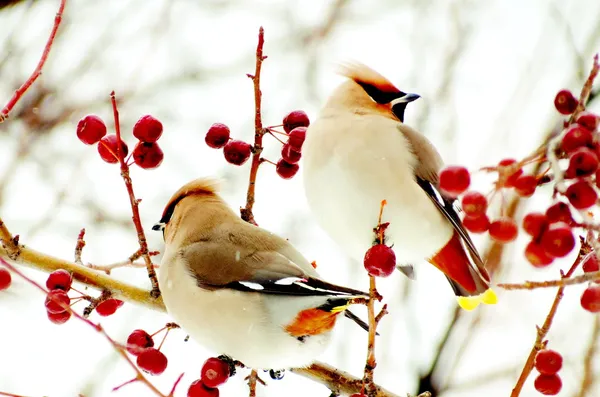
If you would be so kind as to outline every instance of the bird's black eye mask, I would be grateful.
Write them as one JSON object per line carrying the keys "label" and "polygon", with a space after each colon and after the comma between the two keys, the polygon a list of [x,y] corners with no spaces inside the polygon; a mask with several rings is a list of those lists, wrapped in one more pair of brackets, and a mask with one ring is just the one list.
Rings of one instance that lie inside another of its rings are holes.
{"label": "bird's black eye mask", "polygon": [[394,92],[384,91],[371,84],[359,82],[359,84],[374,101],[379,104],[391,104],[391,110],[402,123],[404,120],[404,115],[407,104],[419,98],[419,94],[406,93],[398,90]]}

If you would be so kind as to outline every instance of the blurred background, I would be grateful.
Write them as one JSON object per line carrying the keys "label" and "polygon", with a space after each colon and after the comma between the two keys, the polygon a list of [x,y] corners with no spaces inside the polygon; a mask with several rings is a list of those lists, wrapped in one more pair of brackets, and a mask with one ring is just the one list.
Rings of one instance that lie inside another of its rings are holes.
{"label": "blurred background", "polygon": [[[74,131],[79,118],[95,112],[113,129],[109,93],[116,90],[125,138],[133,149],[132,126],[139,117],[149,113],[161,120],[165,130],[160,142],[166,157],[160,168],[150,171],[132,168],[132,175],[151,249],[162,250],[162,235],[150,232],[172,192],[198,175],[223,178],[223,195],[234,209],[244,204],[250,163],[238,168],[224,162],[222,151],[207,148],[203,135],[213,122],[229,124],[234,138],[250,141],[253,136],[253,90],[246,73],[253,73],[258,27],[265,26],[265,60],[262,77],[264,124],[277,125],[290,110],[303,109],[313,119],[331,90],[343,80],[334,73],[336,63],[354,59],[375,68],[405,91],[422,95],[407,111],[406,122],[422,131],[436,144],[447,163],[460,163],[474,170],[507,157],[521,158],[534,150],[561,120],[552,103],[557,90],[568,87],[578,94],[590,68],[593,54],[600,50],[600,1],[492,0],[486,2],[471,0],[331,0],[319,2],[252,0],[133,0],[109,1],[67,1],[64,19],[43,74],[0,127],[0,215],[12,232],[20,235],[22,243],[57,257],[72,259],[77,235],[82,226],[87,230],[83,262],[107,264],[125,260],[138,247],[126,193],[117,166],[103,163],[95,149],[79,142]],[[444,277],[425,264],[417,264],[417,282],[407,281],[399,272],[378,283],[391,312],[381,323],[375,382],[400,395],[428,390],[439,396],[508,396],[514,385],[554,296],[554,289],[506,292],[498,289],[500,304],[467,313],[457,311],[454,296]],[[0,294],[0,391],[27,396],[151,396],[143,385],[133,384],[111,394],[111,388],[133,377],[132,371],[102,338],[75,319],[57,327],[46,319],[43,295],[18,278],[12,287]],[[368,282],[361,264],[351,263],[315,223],[306,207],[300,173],[293,180],[281,180],[267,163],[259,170],[255,214],[258,224],[290,239],[310,260],[316,260],[325,279],[349,286],[366,289]],[[37,64],[58,8],[59,0],[18,1],[0,1],[0,106],[8,100]],[[600,382],[582,388],[585,358],[600,320],[581,308],[578,300],[585,286],[568,287],[549,335],[549,346],[564,355],[562,396],[600,396]],[[495,282],[553,279],[573,262],[573,255],[544,270],[533,269],[523,257],[525,238],[490,254],[490,239],[477,236],[476,243],[493,264]],[[165,373],[150,380],[166,393],[181,371],[186,373],[176,395],[183,396],[207,357],[215,354],[190,341],[184,343],[185,331],[172,331],[163,348],[170,361]],[[348,321],[340,321],[333,344],[319,359],[358,376],[362,375],[368,335]],[[116,340],[123,341],[133,329],[159,330],[169,317],[127,303],[108,319],[92,314]],[[289,373],[280,382],[264,377],[269,387],[259,387],[259,396],[329,396],[326,387]],[[551,193],[548,187],[517,207],[516,216],[548,205]],[[116,269],[112,276],[148,288],[145,269]],[[222,396],[248,395],[243,371],[220,388]],[[265,157],[278,160],[280,144],[266,137]],[[475,187],[486,193],[491,188],[489,175],[476,174]],[[592,379],[600,373],[600,354],[590,355]],[[532,374],[521,396],[536,396]],[[27,269],[27,275],[43,283],[46,275]],[[600,104],[591,102],[590,109],[600,111]]]}

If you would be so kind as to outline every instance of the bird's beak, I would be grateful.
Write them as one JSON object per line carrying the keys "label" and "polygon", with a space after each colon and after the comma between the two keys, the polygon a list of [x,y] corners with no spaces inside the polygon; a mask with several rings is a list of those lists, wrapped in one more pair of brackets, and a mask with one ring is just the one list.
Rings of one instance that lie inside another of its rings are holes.
{"label": "bird's beak", "polygon": [[153,225],[152,230],[156,231],[160,231],[164,230],[165,226],[165,223],[161,222],[160,222]]}
{"label": "bird's beak", "polygon": [[413,93],[408,93],[403,96],[394,100],[391,102],[392,106],[401,103],[409,103],[416,100],[420,98],[420,95]]}

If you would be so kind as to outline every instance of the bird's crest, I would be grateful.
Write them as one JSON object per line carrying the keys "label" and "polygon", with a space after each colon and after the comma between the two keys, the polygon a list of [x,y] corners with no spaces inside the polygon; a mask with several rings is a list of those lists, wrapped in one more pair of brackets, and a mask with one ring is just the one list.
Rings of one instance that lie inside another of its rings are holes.
{"label": "bird's crest", "polygon": [[191,195],[202,195],[213,196],[218,192],[220,185],[217,180],[209,178],[199,178],[189,182],[176,191],[170,199],[165,207],[160,222],[156,225],[166,225],[169,221],[177,204],[184,198]]}
{"label": "bird's crest", "polygon": [[401,92],[398,88],[382,75],[364,64],[357,62],[346,62],[338,66],[338,74],[345,76],[353,80],[357,83],[364,87],[366,85],[371,86],[380,91],[387,93],[394,93],[396,94]]}

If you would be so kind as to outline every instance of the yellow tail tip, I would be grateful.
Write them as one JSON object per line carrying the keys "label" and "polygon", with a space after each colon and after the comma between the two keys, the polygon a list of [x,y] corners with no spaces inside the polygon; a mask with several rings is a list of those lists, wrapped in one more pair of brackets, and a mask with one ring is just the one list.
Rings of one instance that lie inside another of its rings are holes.
{"label": "yellow tail tip", "polygon": [[494,290],[490,288],[489,287],[482,295],[482,302],[485,304],[489,305],[493,305],[497,304],[498,300],[498,298]]}
{"label": "yellow tail tip", "polygon": [[467,311],[471,311],[478,307],[482,303],[489,305],[493,305],[497,303],[498,299],[496,294],[493,289],[489,288],[482,294],[475,296],[465,296],[457,297],[457,302],[460,307]]}

